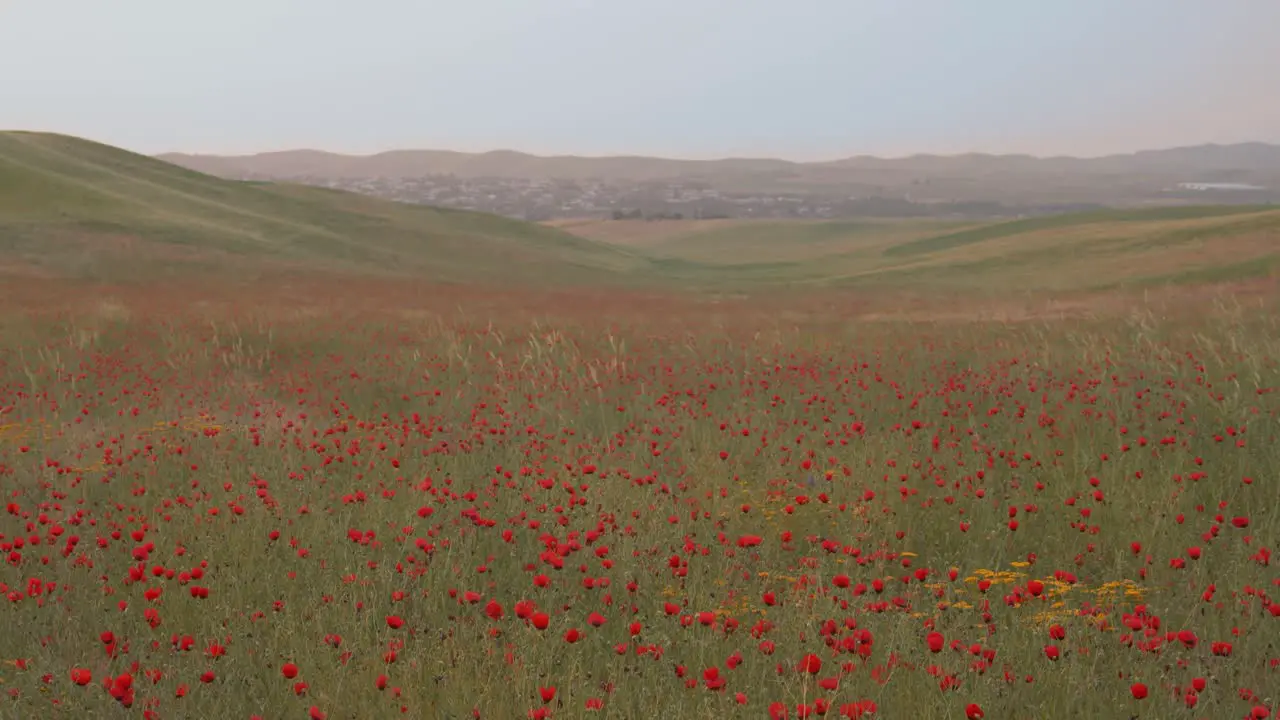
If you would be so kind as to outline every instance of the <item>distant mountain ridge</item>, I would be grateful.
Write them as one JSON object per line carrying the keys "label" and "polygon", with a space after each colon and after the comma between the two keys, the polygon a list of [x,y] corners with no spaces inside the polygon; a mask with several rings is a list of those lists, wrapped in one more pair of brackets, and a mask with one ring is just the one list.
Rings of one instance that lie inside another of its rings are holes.
{"label": "distant mountain ridge", "polygon": [[957,155],[917,155],[900,158],[861,156],[822,162],[801,162],[764,158],[728,158],[716,160],[687,160],[640,156],[540,156],[509,150],[476,153],[436,150],[395,150],[369,155],[346,155],[316,150],[292,150],[237,156],[166,153],[157,158],[215,175],[329,179],[450,175],[466,178],[555,179],[578,180],[598,179],[638,182],[687,179],[708,180],[745,175],[783,175],[821,182],[870,182],[925,175],[980,177],[990,175],[1064,173],[1084,175],[1188,175],[1187,181],[1229,178],[1254,181],[1280,178],[1280,145],[1253,142],[1227,145],[1210,144],[1087,158],[972,153]]}

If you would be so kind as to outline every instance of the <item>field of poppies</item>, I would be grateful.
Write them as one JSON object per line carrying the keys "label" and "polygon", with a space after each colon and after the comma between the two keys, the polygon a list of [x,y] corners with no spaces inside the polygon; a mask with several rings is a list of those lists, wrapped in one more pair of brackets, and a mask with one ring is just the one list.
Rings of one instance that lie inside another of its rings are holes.
{"label": "field of poppies", "polygon": [[834,312],[754,310],[622,300],[509,298],[488,304],[341,303],[111,301],[73,310],[8,310],[0,323],[0,622],[0,715],[5,717],[434,718],[1280,718],[1280,476],[1280,336],[1273,316],[1236,305],[1169,319],[1137,313],[1103,319],[992,323],[850,322]]}

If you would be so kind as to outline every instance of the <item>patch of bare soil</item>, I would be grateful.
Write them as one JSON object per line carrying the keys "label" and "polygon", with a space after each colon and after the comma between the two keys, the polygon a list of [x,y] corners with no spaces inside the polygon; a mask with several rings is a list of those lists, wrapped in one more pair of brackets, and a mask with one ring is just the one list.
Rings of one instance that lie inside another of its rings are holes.
{"label": "patch of bare soil", "polygon": [[632,247],[643,247],[657,245],[675,237],[726,227],[741,225],[746,221],[735,219],[681,220],[620,220],[582,219],[561,219],[543,223],[583,238],[616,245]]}

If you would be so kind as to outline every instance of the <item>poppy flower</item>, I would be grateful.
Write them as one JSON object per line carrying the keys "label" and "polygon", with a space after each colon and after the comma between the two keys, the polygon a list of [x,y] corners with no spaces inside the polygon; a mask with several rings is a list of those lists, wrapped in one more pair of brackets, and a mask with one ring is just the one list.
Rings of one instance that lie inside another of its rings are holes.
{"label": "poppy flower", "polygon": [[926,638],[926,642],[929,649],[932,653],[940,653],[945,644],[945,637],[940,633],[935,631],[929,633]]}
{"label": "poppy flower", "polygon": [[811,654],[807,654],[801,660],[798,666],[799,671],[814,675],[818,674],[821,670],[822,666],[822,660],[817,655]]}
{"label": "poppy flower", "polygon": [[503,617],[504,611],[502,605],[495,600],[490,600],[485,607],[485,613],[491,620],[499,620]]}

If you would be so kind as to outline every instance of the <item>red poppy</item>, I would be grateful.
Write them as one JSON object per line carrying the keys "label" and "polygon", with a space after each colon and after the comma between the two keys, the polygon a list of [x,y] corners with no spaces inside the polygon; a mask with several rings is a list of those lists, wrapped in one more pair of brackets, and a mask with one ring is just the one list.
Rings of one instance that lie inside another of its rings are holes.
{"label": "red poppy", "polygon": [[491,600],[486,604],[485,611],[486,615],[493,620],[499,620],[503,617],[504,611],[502,605],[495,600]]}
{"label": "red poppy", "polygon": [[815,675],[821,671],[822,665],[822,660],[817,655],[811,654],[807,654],[801,660],[798,667],[798,671],[807,673],[811,675]]}
{"label": "red poppy", "polygon": [[929,633],[926,638],[926,642],[929,649],[932,653],[938,653],[943,649],[945,642],[945,637],[940,633],[935,631]]}

